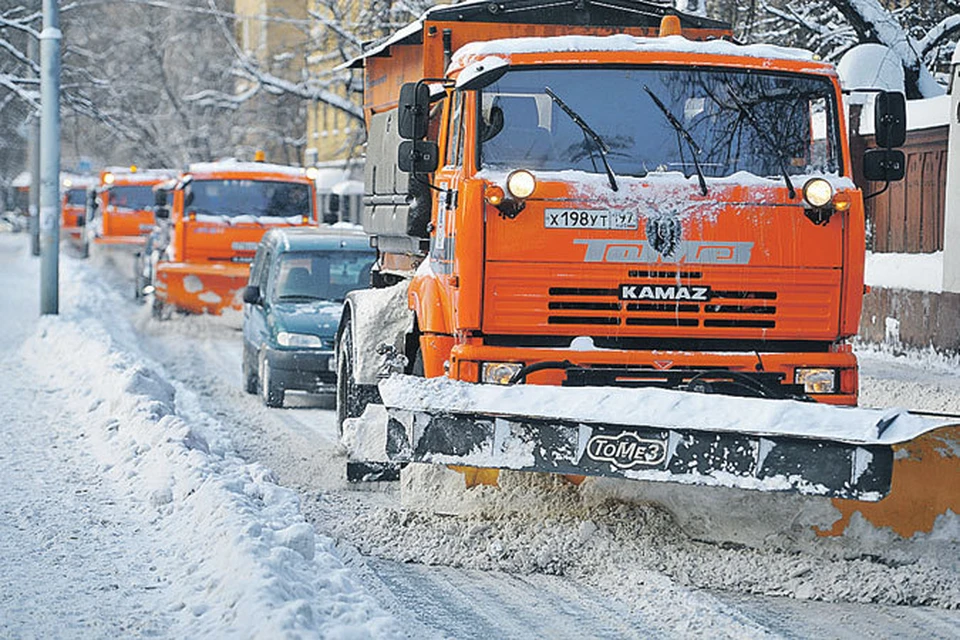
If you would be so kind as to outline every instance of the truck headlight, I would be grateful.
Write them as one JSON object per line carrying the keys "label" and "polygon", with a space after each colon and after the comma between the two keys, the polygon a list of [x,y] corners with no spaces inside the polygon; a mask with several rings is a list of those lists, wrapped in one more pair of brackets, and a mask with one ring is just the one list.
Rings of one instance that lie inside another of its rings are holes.
{"label": "truck headlight", "polygon": [[809,205],[814,208],[823,208],[830,204],[833,197],[833,190],[832,186],[828,181],[821,178],[814,178],[809,180],[804,184],[802,192],[804,198]]}
{"label": "truck headlight", "polygon": [[519,199],[526,199],[534,192],[536,185],[536,181],[533,175],[528,171],[522,169],[513,171],[507,178],[507,189],[512,196]]}
{"label": "truck headlight", "polygon": [[506,385],[514,375],[521,370],[524,365],[520,363],[485,362],[482,367],[481,382],[486,383]]}
{"label": "truck headlight", "polygon": [[815,368],[796,368],[794,374],[794,380],[795,384],[803,384],[805,393],[812,394],[828,394],[836,392],[837,371],[833,369]]}
{"label": "truck headlight", "polygon": [[322,339],[315,335],[298,333],[284,332],[277,333],[277,341],[281,346],[290,347],[308,347],[315,348],[322,347]]}

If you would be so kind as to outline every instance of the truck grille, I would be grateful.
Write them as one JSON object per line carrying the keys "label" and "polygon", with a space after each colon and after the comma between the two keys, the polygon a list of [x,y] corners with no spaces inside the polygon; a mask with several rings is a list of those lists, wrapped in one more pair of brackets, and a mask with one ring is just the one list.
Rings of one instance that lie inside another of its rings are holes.
{"label": "truck grille", "polygon": [[[674,302],[668,301],[634,302],[618,300],[618,289],[555,287],[549,289],[547,323],[555,325],[588,325],[623,326],[739,328],[772,329],[776,327],[777,295],[776,291],[711,291],[710,301],[700,302],[686,300]],[[631,277],[663,278],[668,284],[677,282],[677,273],[641,272],[630,272]],[[680,273],[680,279],[687,281],[701,278],[701,273]]]}

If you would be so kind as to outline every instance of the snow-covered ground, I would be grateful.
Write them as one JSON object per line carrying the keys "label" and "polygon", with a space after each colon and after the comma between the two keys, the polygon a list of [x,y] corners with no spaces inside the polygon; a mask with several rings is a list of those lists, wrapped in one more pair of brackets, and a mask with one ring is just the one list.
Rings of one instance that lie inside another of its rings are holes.
{"label": "snow-covered ground", "polygon": [[[329,403],[308,396],[293,397],[287,409],[269,410],[241,390],[238,319],[178,318],[160,324],[126,298],[127,282],[107,265],[62,258],[61,316],[36,320],[38,268],[24,236],[0,235],[0,274],[5,308],[0,335],[0,367],[4,381],[0,482],[13,489],[0,494],[0,636],[5,637],[509,637],[959,637],[960,576],[937,563],[885,564],[865,558],[725,547],[689,540],[662,508],[607,499],[586,501],[575,488],[555,478],[507,476],[500,491],[482,490],[453,498],[462,508],[447,514],[403,508],[397,487],[348,488],[343,478],[343,460]],[[913,362],[872,351],[864,355],[864,403],[960,412],[958,364],[918,354]]]}
{"label": "snow-covered ground", "polygon": [[17,488],[0,495],[4,532],[0,539],[0,635],[7,637],[99,637],[138,635],[169,637],[399,637],[395,621],[361,588],[328,537],[318,536],[300,512],[298,494],[277,484],[273,472],[259,464],[248,464],[232,451],[224,425],[211,416],[196,413],[188,422],[181,412],[197,402],[190,390],[165,379],[159,366],[130,347],[137,339],[126,319],[112,307],[111,290],[98,286],[85,265],[66,260],[62,279],[61,316],[36,320],[36,262],[29,259],[23,236],[0,238],[6,311],[3,316],[4,442],[0,478],[4,486]]}

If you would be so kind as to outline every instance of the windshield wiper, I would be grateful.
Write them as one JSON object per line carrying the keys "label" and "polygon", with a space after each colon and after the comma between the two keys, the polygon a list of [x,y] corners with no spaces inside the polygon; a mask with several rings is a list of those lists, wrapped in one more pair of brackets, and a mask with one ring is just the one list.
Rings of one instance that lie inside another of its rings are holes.
{"label": "windshield wiper", "polygon": [[761,138],[776,155],[781,172],[786,184],[790,199],[796,198],[796,191],[790,179],[787,169],[784,155],[781,149],[774,140],[770,138],[769,133],[763,128],[750,108],[736,93],[728,84],[727,86],[728,94],[735,104],[740,113],[744,115],[748,121]]}
{"label": "windshield wiper", "polygon": [[[691,135],[687,130],[648,86],[644,85],[644,89],[680,136],[687,142],[691,149],[694,164],[701,190],[702,195],[706,196],[708,191],[703,172],[697,156],[701,153],[701,149]],[[681,157],[682,155],[682,144],[681,146]]]}
{"label": "windshield wiper", "polygon": [[282,294],[277,297],[277,301],[294,300],[323,300],[324,298],[315,295],[307,294]]}
{"label": "windshield wiper", "polygon": [[581,128],[583,132],[593,140],[599,150],[599,154],[604,165],[612,190],[618,191],[619,187],[616,181],[615,175],[606,157],[608,150],[601,137],[571,108],[556,94],[548,87],[544,87],[545,92],[572,120],[576,124]]}

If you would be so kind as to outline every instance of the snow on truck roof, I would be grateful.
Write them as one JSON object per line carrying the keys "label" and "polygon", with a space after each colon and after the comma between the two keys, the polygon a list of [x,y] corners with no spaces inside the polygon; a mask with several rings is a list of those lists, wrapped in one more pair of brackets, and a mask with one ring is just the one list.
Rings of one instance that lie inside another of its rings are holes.
{"label": "snow on truck roof", "polygon": [[231,159],[214,162],[196,163],[189,165],[186,174],[210,174],[228,172],[266,174],[273,174],[277,176],[282,176],[307,179],[306,168],[259,162],[245,162]]}
{"label": "snow on truck roof", "polygon": [[814,62],[813,52],[802,49],[763,44],[742,45],[723,40],[697,41],[680,36],[652,37],[639,37],[622,34],[609,36],[588,36],[576,35],[552,37],[515,38],[468,43],[456,51],[451,62],[451,68],[463,67],[486,56],[509,56],[517,54],[578,52],[673,53],[756,58],[779,60]]}
{"label": "snow on truck roof", "polygon": [[402,28],[379,43],[374,43],[359,56],[339,66],[338,69],[362,67],[365,58],[386,54],[392,45],[422,43],[424,27],[427,21],[473,23],[479,22],[546,25],[569,25],[573,28],[590,27],[658,27],[663,16],[669,13],[680,18],[682,28],[711,29],[730,32],[730,24],[674,10],[672,5],[642,0],[505,0],[498,2],[476,0],[453,5],[441,4],[429,8],[414,22]]}

